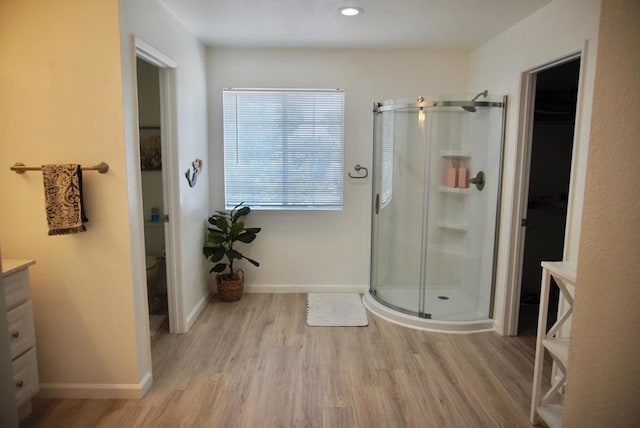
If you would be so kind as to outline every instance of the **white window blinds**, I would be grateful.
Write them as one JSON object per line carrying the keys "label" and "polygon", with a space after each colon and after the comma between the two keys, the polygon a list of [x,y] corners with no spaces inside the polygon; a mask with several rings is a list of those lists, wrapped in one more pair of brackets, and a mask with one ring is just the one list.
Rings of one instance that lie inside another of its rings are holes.
{"label": "white window blinds", "polygon": [[253,209],[343,209],[343,162],[344,92],[336,90],[234,90],[223,91],[224,140],[225,205],[228,210],[243,201]]}
{"label": "white window blinds", "polygon": [[384,112],[382,117],[383,123],[382,148],[381,170],[381,204],[382,208],[388,205],[392,198],[393,188],[393,173],[394,151],[394,116],[393,112]]}

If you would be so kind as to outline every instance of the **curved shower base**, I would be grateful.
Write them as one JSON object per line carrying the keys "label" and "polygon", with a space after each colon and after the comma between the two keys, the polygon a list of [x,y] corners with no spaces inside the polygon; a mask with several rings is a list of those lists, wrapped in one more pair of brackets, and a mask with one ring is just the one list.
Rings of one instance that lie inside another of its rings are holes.
{"label": "curved shower base", "polygon": [[441,321],[422,318],[395,310],[379,302],[369,293],[363,293],[362,302],[367,309],[373,314],[385,320],[404,327],[436,333],[456,333],[460,334],[471,333],[481,333],[495,330],[495,325],[492,319],[473,321]]}
{"label": "curved shower base", "polygon": [[471,321],[444,321],[422,318],[395,310],[380,302],[367,291],[363,297],[363,302],[366,308],[372,313],[377,316],[395,324],[405,327],[429,332],[450,333],[456,333],[461,334],[487,332],[495,330],[494,321],[490,319]]}

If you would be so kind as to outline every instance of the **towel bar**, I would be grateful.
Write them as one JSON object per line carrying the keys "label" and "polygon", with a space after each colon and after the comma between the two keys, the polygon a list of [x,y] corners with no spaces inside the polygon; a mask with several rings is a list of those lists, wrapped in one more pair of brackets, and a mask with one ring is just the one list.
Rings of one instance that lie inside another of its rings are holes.
{"label": "towel bar", "polygon": [[[9,169],[19,174],[21,174],[27,171],[41,171],[43,167],[28,167],[21,163],[16,163]],[[95,170],[102,174],[106,173],[109,169],[109,164],[102,162],[94,166],[86,166],[88,167],[82,166],[81,169],[83,170],[87,170],[91,171]]]}

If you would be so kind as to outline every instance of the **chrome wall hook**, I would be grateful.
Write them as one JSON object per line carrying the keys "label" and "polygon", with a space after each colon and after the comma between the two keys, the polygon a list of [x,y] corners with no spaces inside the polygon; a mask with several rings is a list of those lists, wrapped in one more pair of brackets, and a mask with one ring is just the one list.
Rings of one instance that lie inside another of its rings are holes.
{"label": "chrome wall hook", "polygon": [[357,164],[354,166],[354,170],[359,173],[362,169],[364,171],[364,175],[358,175],[356,176],[352,175],[349,171],[348,176],[353,179],[363,179],[368,177],[368,170],[366,167],[359,165],[361,164]]}

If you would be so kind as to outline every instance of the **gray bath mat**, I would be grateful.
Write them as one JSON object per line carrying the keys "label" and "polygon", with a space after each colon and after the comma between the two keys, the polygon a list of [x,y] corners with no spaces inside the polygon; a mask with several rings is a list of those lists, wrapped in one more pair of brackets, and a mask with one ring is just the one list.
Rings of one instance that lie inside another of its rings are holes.
{"label": "gray bath mat", "polygon": [[368,326],[368,321],[366,311],[363,305],[360,294],[354,293],[329,294],[325,293],[309,293],[307,296],[307,325],[312,326]]}

